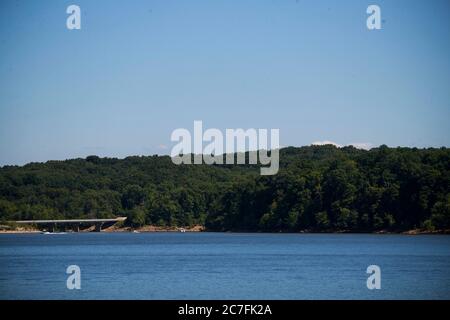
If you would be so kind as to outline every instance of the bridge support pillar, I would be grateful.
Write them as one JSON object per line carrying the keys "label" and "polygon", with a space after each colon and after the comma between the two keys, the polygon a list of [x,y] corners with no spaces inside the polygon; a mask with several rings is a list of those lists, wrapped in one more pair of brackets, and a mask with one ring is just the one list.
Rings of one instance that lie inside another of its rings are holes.
{"label": "bridge support pillar", "polygon": [[74,227],[72,227],[74,232],[79,232],[80,228],[80,224],[78,223],[77,223],[72,226]]}
{"label": "bridge support pillar", "polygon": [[104,223],[96,223],[95,226],[95,232],[101,232],[101,228],[103,224]]}

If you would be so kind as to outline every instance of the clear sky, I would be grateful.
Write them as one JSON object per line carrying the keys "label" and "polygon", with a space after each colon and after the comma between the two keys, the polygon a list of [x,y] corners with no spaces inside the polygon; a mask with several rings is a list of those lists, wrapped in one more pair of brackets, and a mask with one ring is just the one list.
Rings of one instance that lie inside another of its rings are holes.
{"label": "clear sky", "polygon": [[[0,165],[81,157],[93,154],[114,157],[133,155],[168,154],[173,144],[169,138],[174,129],[183,127],[192,130],[194,120],[202,120],[205,128],[280,128],[280,145],[303,146],[318,141],[332,141],[341,145],[350,144],[429,147],[450,146],[450,4],[449,0],[415,1],[411,0],[369,1],[302,0],[132,1],[93,0],[49,1],[1,0],[0,5]],[[371,3],[381,6],[382,30],[368,30],[366,9]],[[71,3],[81,6],[81,30],[68,30],[66,9]]]}

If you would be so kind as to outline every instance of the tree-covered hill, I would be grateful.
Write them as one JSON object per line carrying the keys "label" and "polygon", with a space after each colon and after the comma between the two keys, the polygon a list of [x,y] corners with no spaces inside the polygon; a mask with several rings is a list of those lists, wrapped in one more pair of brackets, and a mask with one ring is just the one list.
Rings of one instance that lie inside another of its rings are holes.
{"label": "tree-covered hill", "polygon": [[259,167],[247,165],[174,165],[168,156],[129,157],[124,159],[91,157],[62,161],[49,161],[45,163],[33,163],[23,166],[7,166],[0,168],[0,220],[80,218],[102,218],[125,215],[133,226],[149,224],[163,226],[187,226],[197,224],[204,225],[207,230],[228,231],[335,231],[339,230],[358,231],[371,231],[385,229],[397,231],[415,228],[450,229],[450,149],[389,148],[384,146],[366,151],[351,147],[339,148],[329,146],[291,147],[282,149],[280,153],[280,171],[275,176],[259,176]]}

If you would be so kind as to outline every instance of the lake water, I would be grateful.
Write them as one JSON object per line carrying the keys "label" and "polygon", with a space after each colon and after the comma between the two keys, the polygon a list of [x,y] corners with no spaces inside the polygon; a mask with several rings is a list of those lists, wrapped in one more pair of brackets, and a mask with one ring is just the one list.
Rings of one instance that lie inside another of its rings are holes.
{"label": "lake water", "polygon": [[[56,235],[32,234],[0,234],[0,299],[7,299],[450,299],[450,236],[438,235],[434,236],[376,235],[354,234],[260,234],[226,233],[80,233]],[[81,270],[81,290],[69,290],[66,286],[66,268],[70,265],[78,265]],[[381,290],[369,290],[366,285],[367,277],[366,270],[369,265],[378,265],[381,269]]]}

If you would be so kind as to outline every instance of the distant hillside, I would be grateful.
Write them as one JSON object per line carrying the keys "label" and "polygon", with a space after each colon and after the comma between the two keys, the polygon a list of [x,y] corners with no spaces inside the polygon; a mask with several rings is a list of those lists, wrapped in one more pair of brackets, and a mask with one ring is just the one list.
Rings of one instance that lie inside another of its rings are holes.
{"label": "distant hillside", "polygon": [[29,164],[21,167],[7,166],[0,168],[0,220],[78,218],[101,218],[126,215],[131,225],[186,226],[197,224],[204,225],[207,230],[226,231],[341,231],[372,231],[384,229],[397,231],[415,228],[450,229],[450,149],[389,148],[384,146],[367,151],[349,147],[339,148],[329,146],[291,147],[282,149],[280,153],[280,172],[273,176],[260,176],[258,166],[186,165],[175,166],[167,156],[130,157],[123,159],[89,157],[82,159]]}

